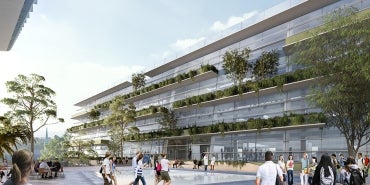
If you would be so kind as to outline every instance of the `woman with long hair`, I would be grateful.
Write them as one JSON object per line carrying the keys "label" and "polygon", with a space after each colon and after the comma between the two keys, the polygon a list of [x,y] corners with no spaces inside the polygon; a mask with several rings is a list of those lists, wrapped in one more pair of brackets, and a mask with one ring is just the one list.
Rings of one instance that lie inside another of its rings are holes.
{"label": "woman with long hair", "polygon": [[11,178],[6,181],[3,185],[32,185],[28,183],[28,180],[33,168],[32,169],[33,159],[33,153],[28,150],[22,149],[24,150],[19,150],[13,153],[12,160],[13,166],[11,172]]}
{"label": "woman with long hair", "polygon": [[288,159],[286,163],[287,175],[287,177],[288,185],[293,185],[293,176],[294,162],[293,157],[294,156],[290,155],[289,154]]}
{"label": "woman with long hair", "polygon": [[144,167],[143,162],[143,155],[141,152],[138,156],[137,161],[137,166],[135,172],[135,179],[133,184],[136,185],[138,185],[139,181],[140,179],[142,183],[144,185],[146,185],[146,182],[143,175],[143,170],[142,168]]}
{"label": "woman with long hair", "polygon": [[334,175],[332,166],[331,157],[327,155],[322,155],[319,163],[316,168],[312,181],[312,185],[333,185],[334,183]]}

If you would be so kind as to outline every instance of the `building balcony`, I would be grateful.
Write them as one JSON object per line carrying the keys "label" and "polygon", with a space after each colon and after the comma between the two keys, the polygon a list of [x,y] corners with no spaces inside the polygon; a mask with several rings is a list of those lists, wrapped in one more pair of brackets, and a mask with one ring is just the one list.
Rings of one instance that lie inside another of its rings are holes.
{"label": "building balcony", "polygon": [[195,76],[193,78],[189,78],[176,83],[170,84],[166,86],[141,94],[125,100],[126,103],[130,103],[141,100],[147,98],[176,89],[194,83],[206,80],[217,77],[217,73],[213,71],[209,71]]}

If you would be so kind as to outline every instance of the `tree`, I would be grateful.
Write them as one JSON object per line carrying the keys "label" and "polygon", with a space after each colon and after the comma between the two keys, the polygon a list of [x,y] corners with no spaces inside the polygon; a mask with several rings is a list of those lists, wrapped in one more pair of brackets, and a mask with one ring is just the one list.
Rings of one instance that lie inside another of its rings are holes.
{"label": "tree", "polygon": [[[11,111],[6,114],[9,117],[16,123],[26,125],[30,131],[30,135],[31,151],[34,152],[34,133],[44,126],[48,124],[49,119],[56,119],[57,113],[57,108],[56,104],[52,99],[55,93],[52,89],[43,85],[45,78],[42,76],[35,74],[31,74],[29,77],[22,75],[17,76],[14,81],[7,81],[5,84],[9,93],[13,94],[13,98],[4,98],[0,101],[10,107]],[[59,118],[57,122],[64,122],[63,118]]]}
{"label": "tree", "polygon": [[94,108],[95,109],[91,109],[89,113],[89,118],[92,120],[98,120],[101,114],[100,111]]}
{"label": "tree", "polygon": [[30,136],[28,128],[23,125],[18,125],[12,124],[8,118],[1,116],[0,117],[0,158],[3,158],[5,152],[12,154],[14,152],[14,148],[17,148],[17,144],[26,144],[29,140],[29,136]]}
{"label": "tree", "polygon": [[258,58],[253,66],[253,76],[255,76],[257,80],[260,80],[265,79],[271,77],[277,73],[277,67],[279,64],[279,53],[275,50],[273,50],[268,52],[264,51],[260,57],[258,57]]}
{"label": "tree", "polygon": [[171,130],[175,129],[177,125],[177,118],[175,112],[173,110],[163,109],[163,116],[161,118],[157,120],[160,125],[162,126],[162,129],[166,129]]}
{"label": "tree", "polygon": [[118,137],[120,141],[120,149],[121,157],[123,157],[123,150],[124,136],[131,132],[135,130],[136,129],[128,129],[128,124],[131,122],[135,121],[136,113],[134,104],[127,104],[125,103],[123,98],[118,96],[113,101],[109,106],[110,114],[104,121],[107,125],[111,125],[113,126],[112,130],[116,130],[118,131],[112,133],[120,134],[119,135]]}
{"label": "tree", "polygon": [[65,158],[68,154],[68,148],[65,142],[67,137],[67,135],[65,135],[62,137],[60,137],[56,135],[53,139],[49,140],[49,142],[44,146],[44,150],[41,151],[41,158],[44,159],[52,159],[56,158],[61,159]]}
{"label": "tree", "polygon": [[251,68],[252,67],[248,60],[249,59],[251,50],[247,48],[239,52],[238,50],[228,51],[223,55],[223,62],[222,67],[224,68],[226,76],[233,81],[234,85],[241,84],[243,80],[246,76],[248,72]]}
{"label": "tree", "polygon": [[80,162],[83,163],[87,163],[90,158],[94,158],[98,157],[98,156],[97,152],[93,149],[94,143],[94,141],[92,140],[87,141],[79,140],[69,140],[69,142],[66,142],[65,145],[68,148],[67,157],[72,159],[76,159]]}
{"label": "tree", "polygon": [[328,125],[337,127],[346,140],[349,156],[355,156],[359,149],[370,141],[370,124],[369,120],[370,116],[369,108],[370,102],[370,75],[369,71],[370,61],[370,31],[369,27],[370,23],[370,16],[356,13],[354,9],[339,9],[330,14],[327,18],[324,25],[312,31],[309,38],[300,42],[294,49],[296,50],[294,57],[296,63],[312,69],[313,73],[318,76],[316,86],[312,91],[312,96],[309,96],[311,101],[322,109],[322,110],[328,117]]}
{"label": "tree", "polygon": [[132,75],[132,85],[134,89],[134,91],[136,91],[145,86],[145,75],[141,73],[135,73],[133,74]]}

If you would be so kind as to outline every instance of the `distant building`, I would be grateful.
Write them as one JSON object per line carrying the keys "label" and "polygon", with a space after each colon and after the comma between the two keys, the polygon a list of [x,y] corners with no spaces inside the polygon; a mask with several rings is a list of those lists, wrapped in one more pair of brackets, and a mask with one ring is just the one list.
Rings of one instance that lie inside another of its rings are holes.
{"label": "distant building", "polygon": [[[124,148],[125,156],[133,156],[137,150],[150,153],[167,153],[170,159],[183,159],[190,158],[199,160],[201,152],[209,152],[216,155],[217,160],[264,160],[263,153],[268,150],[284,154],[290,153],[295,155],[295,159],[299,159],[301,153],[306,151],[311,155],[319,155],[323,153],[346,153],[346,141],[336,128],[328,127],[320,120],[320,109],[308,103],[306,98],[309,94],[309,85],[315,83],[315,78],[301,79],[287,83],[282,88],[268,87],[260,89],[258,93],[252,92],[232,94],[232,81],[228,79],[222,66],[222,57],[226,51],[250,47],[251,51],[250,61],[254,62],[264,51],[276,50],[280,55],[277,75],[281,75],[296,72],[299,68],[291,63],[291,53],[285,52],[293,43],[299,41],[296,36],[323,24],[323,17],[328,13],[340,7],[356,7],[363,13],[370,13],[370,0],[324,0],[291,0],[256,15],[257,22],[244,22],[224,31],[221,37],[203,42],[164,64],[144,73],[148,78],[145,89],[135,93],[130,82],[124,82],[75,104],[81,109],[71,118],[78,120],[81,124],[68,129],[75,140],[95,140],[95,150],[102,156],[108,148],[110,125],[104,125],[102,120],[109,114],[109,110],[102,105],[109,103],[115,96],[124,96],[127,103],[134,103],[138,112],[149,110],[147,114],[141,114],[129,125],[138,127],[143,137],[139,140],[136,135],[126,141]],[[158,120],[162,114],[161,109],[174,110],[178,119],[177,127],[182,129],[177,135],[165,136],[156,133],[161,129]],[[101,113],[98,121],[94,121],[89,118],[89,112],[93,109],[98,109]],[[218,70],[203,71],[203,66],[214,67]],[[367,152],[369,144],[360,149]],[[267,129],[260,129],[262,122]],[[233,95],[216,98],[229,93]],[[211,130],[219,130],[213,134]],[[225,132],[220,129],[230,129]],[[248,76],[247,80],[254,81]],[[289,117],[289,121],[282,119]]]}
{"label": "distant building", "polygon": [[33,11],[32,10],[32,6],[38,1],[36,0],[0,0],[0,51],[8,51],[12,48],[26,21],[29,16],[29,12]]}

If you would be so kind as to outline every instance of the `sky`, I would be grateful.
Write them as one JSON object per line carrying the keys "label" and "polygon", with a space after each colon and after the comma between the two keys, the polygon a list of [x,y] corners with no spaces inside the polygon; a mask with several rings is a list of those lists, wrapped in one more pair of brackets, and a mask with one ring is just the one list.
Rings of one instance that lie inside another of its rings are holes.
{"label": "sky", "polygon": [[[39,0],[33,9],[12,49],[6,52],[0,51],[0,99],[12,96],[6,92],[5,82],[14,80],[18,74],[28,75],[34,73],[44,76],[46,80],[44,84],[56,92],[54,99],[58,107],[58,117],[65,118],[65,123],[52,125],[44,127],[35,133],[35,137],[44,137],[46,128],[49,136],[63,135],[69,127],[74,126],[78,121],[69,119],[79,110],[74,104],[125,81],[131,81],[131,74],[145,72],[162,65],[175,56],[198,42],[204,42],[216,35],[220,35],[226,29],[243,21],[253,21],[256,15],[285,1],[282,0],[263,0],[259,1],[245,0],[188,0],[184,1],[164,0],[111,0],[107,1],[87,0],[65,0],[61,1]],[[0,103],[0,115],[7,111],[7,107]]]}

